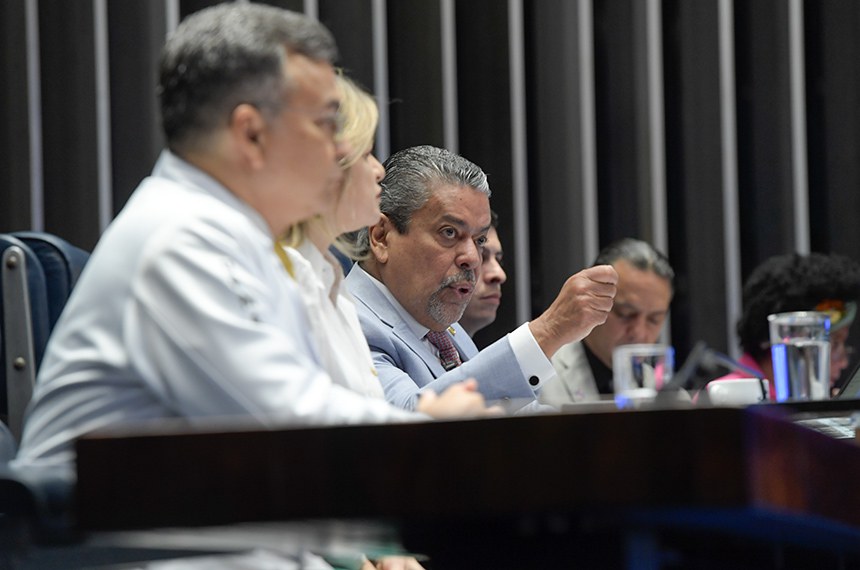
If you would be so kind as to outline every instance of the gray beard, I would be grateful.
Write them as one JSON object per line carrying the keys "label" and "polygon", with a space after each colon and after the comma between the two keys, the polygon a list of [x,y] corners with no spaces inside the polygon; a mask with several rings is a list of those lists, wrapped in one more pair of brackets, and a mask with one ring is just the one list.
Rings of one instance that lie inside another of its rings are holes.
{"label": "gray beard", "polygon": [[442,301],[441,294],[451,284],[463,281],[468,281],[474,285],[476,280],[475,271],[468,269],[464,269],[458,273],[444,280],[439,289],[430,296],[427,307],[427,314],[435,321],[444,327],[447,327],[460,320],[469,302],[464,303],[460,306],[452,306]]}
{"label": "gray beard", "polygon": [[427,312],[432,319],[444,327],[447,327],[456,322],[461,318],[465,310],[467,303],[460,306],[453,306],[442,301],[439,296],[440,290],[433,294],[428,301]]}

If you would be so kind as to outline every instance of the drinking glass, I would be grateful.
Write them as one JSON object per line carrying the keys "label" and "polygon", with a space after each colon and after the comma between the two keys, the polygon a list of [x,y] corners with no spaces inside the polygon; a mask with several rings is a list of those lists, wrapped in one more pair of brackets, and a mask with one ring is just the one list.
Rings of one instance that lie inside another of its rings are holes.
{"label": "drinking glass", "polygon": [[616,347],[613,352],[613,383],[616,406],[620,408],[634,408],[644,403],[653,401],[659,390],[671,380],[674,367],[674,348],[664,344],[630,344]]}
{"label": "drinking glass", "polygon": [[773,314],[768,316],[776,400],[780,402],[791,400],[820,400],[829,398],[830,388],[830,319],[828,314],[821,312],[801,311]]}

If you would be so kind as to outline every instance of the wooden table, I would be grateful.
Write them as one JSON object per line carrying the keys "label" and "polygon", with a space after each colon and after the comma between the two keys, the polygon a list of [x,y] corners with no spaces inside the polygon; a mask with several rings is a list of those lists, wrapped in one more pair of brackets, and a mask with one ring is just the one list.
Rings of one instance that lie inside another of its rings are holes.
{"label": "wooden table", "polygon": [[860,565],[860,448],[849,442],[836,440],[787,421],[784,409],[766,406],[749,409],[691,409],[551,415],[416,424],[193,433],[171,431],[91,437],[78,441],[77,523],[82,530],[103,530],[223,524],[245,521],[370,519],[395,524],[408,548],[429,554],[442,567],[547,567],[577,558],[580,567],[661,567],[672,554],[688,561],[705,559],[735,565],[741,560],[757,560],[755,567],[765,567],[787,553],[799,564],[808,558],[815,568]]}

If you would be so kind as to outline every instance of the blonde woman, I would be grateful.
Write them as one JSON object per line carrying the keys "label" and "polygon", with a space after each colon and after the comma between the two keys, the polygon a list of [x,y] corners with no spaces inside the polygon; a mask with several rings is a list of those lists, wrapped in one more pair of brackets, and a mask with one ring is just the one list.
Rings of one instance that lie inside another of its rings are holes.
{"label": "blonde woman", "polygon": [[[340,265],[328,249],[333,244],[347,254],[352,253],[347,242],[336,237],[375,223],[380,217],[379,204],[380,182],[386,172],[372,152],[378,114],[374,99],[346,78],[338,76],[341,98],[342,136],[354,151],[340,162],[345,174],[343,187],[329,210],[316,217],[292,226],[283,240],[282,261],[299,286],[308,312],[312,336],[316,342],[320,360],[334,382],[372,398],[384,398],[382,387],[377,377],[368,346],[362,332],[351,296],[342,286],[343,273]],[[428,392],[421,399],[416,410],[434,417],[467,416],[499,412],[495,409],[487,409],[474,381],[470,380],[447,390],[440,396]]]}

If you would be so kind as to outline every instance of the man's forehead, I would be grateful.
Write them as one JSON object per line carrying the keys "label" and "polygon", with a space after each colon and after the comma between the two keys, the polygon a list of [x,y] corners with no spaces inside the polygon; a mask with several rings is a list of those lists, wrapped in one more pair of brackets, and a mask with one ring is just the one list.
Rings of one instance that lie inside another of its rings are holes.
{"label": "man's forehead", "polygon": [[633,311],[639,313],[656,314],[668,312],[669,308],[668,304],[664,307],[647,307],[642,305],[644,304],[636,301],[638,300],[618,300],[617,297],[613,305],[613,311],[619,311],[623,312],[628,311]]}
{"label": "man's forehead", "polygon": [[649,313],[659,313],[668,311],[671,303],[672,296],[671,291],[667,286],[665,290],[639,287],[628,283],[626,287],[619,282],[616,294],[614,301],[613,310],[630,311],[634,311]]}
{"label": "man's forehead", "polygon": [[423,212],[429,216],[440,220],[445,219],[451,220],[456,219],[475,226],[483,230],[488,230],[491,226],[491,219],[488,196],[482,192],[466,185],[459,185],[447,183],[441,183],[432,188],[428,200],[417,213]]}
{"label": "man's forehead", "polygon": [[286,67],[291,88],[290,96],[293,103],[299,103],[311,107],[338,107],[340,99],[333,66],[327,62],[313,59],[299,53],[288,53]]}
{"label": "man's forehead", "polygon": [[657,282],[663,284],[671,291],[671,282],[666,278],[658,274],[653,269],[642,269],[623,259],[619,259],[611,263],[621,278],[623,275],[626,279],[619,278],[618,286],[621,287],[628,284],[639,285],[645,282]]}

